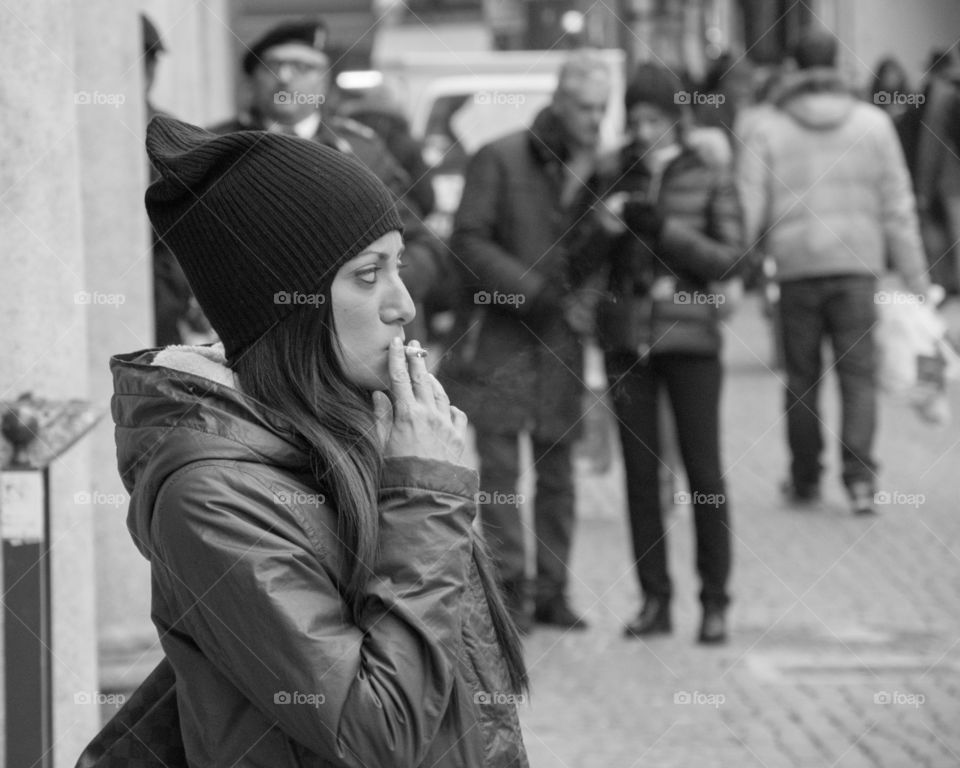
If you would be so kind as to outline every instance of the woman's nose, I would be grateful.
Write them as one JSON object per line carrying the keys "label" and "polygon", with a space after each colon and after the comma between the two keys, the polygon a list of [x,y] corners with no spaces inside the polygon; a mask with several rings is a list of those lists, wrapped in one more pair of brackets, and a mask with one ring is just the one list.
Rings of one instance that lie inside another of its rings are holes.
{"label": "woman's nose", "polygon": [[381,316],[386,323],[398,323],[405,325],[413,321],[416,315],[416,307],[409,292],[398,274],[392,278],[389,292],[386,298]]}

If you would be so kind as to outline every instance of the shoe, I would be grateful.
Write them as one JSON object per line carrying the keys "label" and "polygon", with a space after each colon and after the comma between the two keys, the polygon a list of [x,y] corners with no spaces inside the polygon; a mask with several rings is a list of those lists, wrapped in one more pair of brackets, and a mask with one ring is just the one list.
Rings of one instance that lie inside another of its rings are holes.
{"label": "shoe", "polygon": [[870,516],[878,514],[874,507],[874,494],[872,486],[868,483],[860,482],[851,484],[848,488],[848,494],[850,498],[851,510],[854,515],[861,516]]}
{"label": "shoe", "polygon": [[818,484],[797,484],[792,480],[783,480],[780,486],[780,491],[786,502],[792,506],[803,507],[810,507],[820,502],[821,498],[820,488]]}
{"label": "shoe", "polygon": [[657,598],[647,598],[636,618],[624,627],[624,636],[637,638],[650,635],[671,633],[672,629],[669,606],[669,601]]}
{"label": "shoe", "polygon": [[574,613],[564,597],[558,597],[544,602],[538,602],[535,609],[533,619],[534,623],[553,626],[569,630],[585,630],[588,626],[587,622],[581,617]]}
{"label": "shoe", "polygon": [[699,644],[705,644],[712,645],[726,643],[727,637],[725,611],[723,608],[716,607],[704,606],[703,615],[698,640]]}

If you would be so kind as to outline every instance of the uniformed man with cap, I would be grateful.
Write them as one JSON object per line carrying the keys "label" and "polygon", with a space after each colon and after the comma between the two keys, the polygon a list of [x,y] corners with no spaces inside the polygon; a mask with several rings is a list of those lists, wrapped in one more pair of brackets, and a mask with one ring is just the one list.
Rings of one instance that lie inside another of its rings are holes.
{"label": "uniformed man with cap", "polygon": [[356,121],[325,113],[324,106],[330,86],[331,61],[327,53],[328,29],[322,20],[310,19],[283,23],[269,30],[249,47],[241,62],[251,97],[250,108],[235,119],[213,126],[210,130],[216,133],[256,130],[285,133],[312,140],[354,155],[387,185],[402,203],[401,214],[404,221],[405,259],[407,266],[405,281],[415,301],[422,300],[435,285],[443,258],[447,258],[446,247],[426,228],[421,219],[424,214],[410,193],[414,183],[372,129]]}

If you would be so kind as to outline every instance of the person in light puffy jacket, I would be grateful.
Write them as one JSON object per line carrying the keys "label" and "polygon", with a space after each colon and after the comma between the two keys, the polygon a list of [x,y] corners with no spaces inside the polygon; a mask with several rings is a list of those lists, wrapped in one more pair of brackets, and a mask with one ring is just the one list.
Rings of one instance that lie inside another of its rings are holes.
{"label": "person in light puffy jacket", "polygon": [[903,278],[908,292],[924,293],[928,285],[914,195],[900,143],[892,120],[878,107],[859,100],[836,70],[837,39],[820,29],[806,30],[793,51],[799,71],[784,77],[772,99],[774,107],[756,116],[738,157],[737,178],[743,202],[747,242],[752,246],[762,239],[764,251],[775,260],[786,375],[785,409],[790,460],[789,476],[782,486],[788,503],[804,508],[819,502],[824,443],[817,395],[825,373],[821,347],[826,338],[830,341],[843,404],[840,432],[841,476],[854,514],[872,515],[878,467],[873,452],[877,405],[873,330],[877,319],[875,297],[879,277],[886,272],[888,261]]}
{"label": "person in light puffy jacket", "polygon": [[276,766],[527,766],[516,709],[527,685],[519,644],[472,523],[476,512],[477,474],[461,464],[467,421],[427,370],[417,341],[404,342],[404,329],[415,310],[399,275],[402,225],[389,191],[353,157],[308,140],[256,130],[218,136],[163,116],[149,125],[146,148],[160,176],[145,197],[152,224],[177,257],[222,343],[203,347],[169,347],[113,357],[118,465],[131,498],[128,526],[137,546],[152,565],[152,617],[173,670],[185,754],[189,765]]}

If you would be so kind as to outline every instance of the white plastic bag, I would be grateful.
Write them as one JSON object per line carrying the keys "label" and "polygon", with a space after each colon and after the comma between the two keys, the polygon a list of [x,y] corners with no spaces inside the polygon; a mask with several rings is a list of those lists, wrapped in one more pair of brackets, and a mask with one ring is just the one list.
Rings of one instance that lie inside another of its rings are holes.
{"label": "white plastic bag", "polygon": [[924,420],[942,426],[950,423],[951,415],[945,389],[947,381],[960,379],[960,358],[946,339],[947,324],[935,308],[938,298],[942,299],[943,289],[935,285],[927,296],[914,295],[900,290],[887,289],[878,291],[875,298],[879,311],[877,342],[879,356],[878,383],[883,390],[912,404]]}

